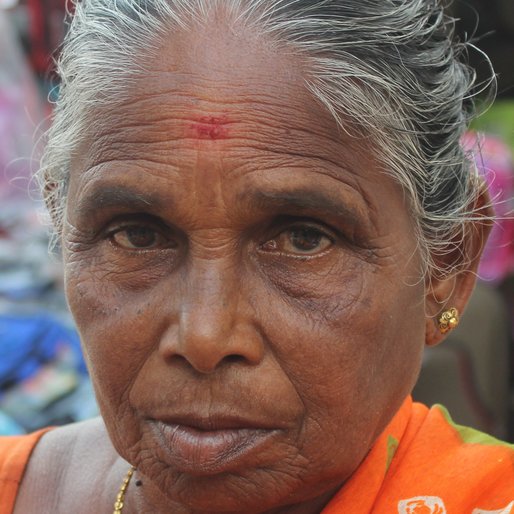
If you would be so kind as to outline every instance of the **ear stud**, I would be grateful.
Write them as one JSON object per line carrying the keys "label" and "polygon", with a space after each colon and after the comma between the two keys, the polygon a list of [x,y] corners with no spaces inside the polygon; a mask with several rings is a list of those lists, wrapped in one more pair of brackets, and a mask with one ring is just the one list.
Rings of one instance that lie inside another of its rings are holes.
{"label": "ear stud", "polygon": [[450,331],[457,327],[459,323],[459,311],[455,308],[450,308],[442,313],[438,319],[439,329],[442,334],[445,334]]}

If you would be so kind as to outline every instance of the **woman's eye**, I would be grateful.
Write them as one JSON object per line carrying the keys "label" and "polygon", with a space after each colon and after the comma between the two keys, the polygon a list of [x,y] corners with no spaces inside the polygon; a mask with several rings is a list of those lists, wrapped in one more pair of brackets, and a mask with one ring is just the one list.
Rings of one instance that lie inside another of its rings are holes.
{"label": "woman's eye", "polygon": [[111,238],[114,243],[118,246],[127,249],[152,249],[164,246],[167,242],[165,238],[157,231],[150,227],[133,225],[133,226],[123,227],[112,233]]}
{"label": "woman's eye", "polygon": [[300,255],[314,255],[322,252],[333,244],[333,239],[323,232],[318,229],[311,227],[295,227],[283,231],[274,238],[267,241],[262,245],[262,249],[266,251],[270,251]]}

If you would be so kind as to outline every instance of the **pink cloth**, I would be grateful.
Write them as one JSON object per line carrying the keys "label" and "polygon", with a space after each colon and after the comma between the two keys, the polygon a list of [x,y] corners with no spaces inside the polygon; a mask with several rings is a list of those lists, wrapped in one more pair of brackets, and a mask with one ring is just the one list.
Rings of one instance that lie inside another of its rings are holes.
{"label": "pink cloth", "polygon": [[498,220],[493,227],[479,267],[479,277],[486,281],[496,283],[500,282],[514,271],[514,166],[511,152],[507,145],[494,136],[472,133],[467,133],[463,140],[464,148],[473,153],[478,169],[487,182]]}

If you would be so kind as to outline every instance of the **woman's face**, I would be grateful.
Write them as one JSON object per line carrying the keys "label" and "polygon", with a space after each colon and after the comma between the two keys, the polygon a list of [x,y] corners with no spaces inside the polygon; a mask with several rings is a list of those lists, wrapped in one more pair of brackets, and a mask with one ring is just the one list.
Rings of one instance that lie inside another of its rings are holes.
{"label": "woman's face", "polygon": [[352,474],[415,382],[424,339],[424,289],[412,221],[401,189],[382,171],[371,153],[372,142],[346,136],[304,88],[299,63],[214,30],[170,42],[150,74],[124,105],[98,111],[88,130],[88,137],[72,167],[64,240],[67,297],[79,328],[101,410],[116,449],[142,472],[149,502],[178,502],[195,511],[262,512],[288,504],[322,503]]}

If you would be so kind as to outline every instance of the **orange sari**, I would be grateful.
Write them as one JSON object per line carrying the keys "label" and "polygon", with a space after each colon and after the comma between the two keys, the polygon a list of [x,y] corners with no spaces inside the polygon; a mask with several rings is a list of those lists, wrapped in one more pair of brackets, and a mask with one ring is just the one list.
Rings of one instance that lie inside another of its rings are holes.
{"label": "orange sari", "polygon": [[443,406],[435,406],[430,409],[408,398],[376,443],[366,458],[351,478],[324,509],[323,514],[514,514],[514,446],[472,429],[454,424]]}
{"label": "orange sari", "polygon": [[44,429],[26,436],[16,436],[0,437],[0,514],[10,514],[14,511],[14,506],[18,489],[21,482],[26,465],[35,446],[39,440],[49,429]]}
{"label": "orange sari", "polygon": [[[351,478],[325,507],[322,514],[514,514],[514,447],[474,430],[456,425],[451,420],[443,407],[437,406],[430,409],[408,398],[379,438],[366,458]],[[18,488],[31,453],[36,444],[47,429],[28,436],[0,438],[0,514],[12,514]]]}

